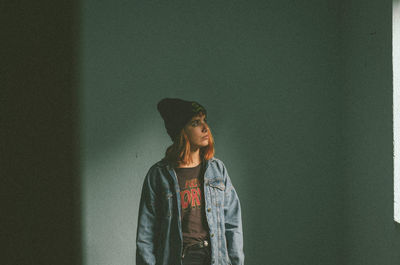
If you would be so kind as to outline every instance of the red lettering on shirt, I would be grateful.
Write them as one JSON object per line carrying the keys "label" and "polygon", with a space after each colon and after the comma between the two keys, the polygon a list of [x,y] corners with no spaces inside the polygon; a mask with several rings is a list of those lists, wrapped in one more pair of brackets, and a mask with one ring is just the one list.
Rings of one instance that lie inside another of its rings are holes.
{"label": "red lettering on shirt", "polygon": [[188,207],[191,200],[191,194],[189,190],[185,190],[180,192],[181,198],[181,204],[183,209],[186,209]]}
{"label": "red lettering on shirt", "polygon": [[192,204],[190,205],[193,207],[200,206],[200,201],[198,196],[199,190],[199,188],[195,188],[197,189],[191,189]]}
{"label": "red lettering on shirt", "polygon": [[185,184],[185,189],[180,192],[181,198],[181,203],[182,209],[186,209],[190,206],[192,207],[196,207],[201,206],[201,191],[199,187],[199,184],[198,179],[190,179],[192,180],[187,180]]}

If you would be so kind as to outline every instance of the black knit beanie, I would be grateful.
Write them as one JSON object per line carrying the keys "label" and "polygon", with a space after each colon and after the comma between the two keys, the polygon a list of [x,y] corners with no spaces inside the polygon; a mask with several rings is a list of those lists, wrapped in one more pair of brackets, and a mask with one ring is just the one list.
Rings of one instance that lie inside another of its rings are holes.
{"label": "black knit beanie", "polygon": [[177,98],[164,98],[157,103],[157,108],[161,115],[164,121],[165,127],[172,141],[176,138],[181,130],[191,118],[195,116],[200,112],[202,112],[207,115],[206,109],[201,105],[197,102],[193,101],[188,101]]}

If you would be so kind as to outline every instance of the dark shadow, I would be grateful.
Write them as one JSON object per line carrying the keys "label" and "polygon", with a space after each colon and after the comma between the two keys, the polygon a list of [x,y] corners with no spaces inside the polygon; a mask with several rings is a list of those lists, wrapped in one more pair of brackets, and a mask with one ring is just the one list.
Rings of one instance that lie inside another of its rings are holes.
{"label": "dark shadow", "polygon": [[3,205],[1,209],[1,238],[5,241],[2,245],[1,264],[38,264],[61,265],[82,264],[81,229],[81,210],[79,160],[77,75],[78,71],[78,56],[79,2],[75,0],[52,1],[48,0],[30,1],[7,2],[2,4],[2,28],[1,87],[0,160],[1,192]]}

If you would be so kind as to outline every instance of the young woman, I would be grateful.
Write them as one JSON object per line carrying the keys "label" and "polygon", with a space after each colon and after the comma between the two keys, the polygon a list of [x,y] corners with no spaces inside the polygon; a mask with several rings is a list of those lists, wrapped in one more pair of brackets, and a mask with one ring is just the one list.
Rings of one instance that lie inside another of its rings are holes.
{"label": "young woman", "polygon": [[210,128],[207,123],[207,110],[197,102],[173,98],[165,98],[160,101],[157,106],[173,144],[167,148],[164,158],[153,165],[149,169],[143,183],[139,209],[136,243],[136,265],[244,265],[244,260],[241,209],[239,199],[223,162],[214,156],[214,143]]}

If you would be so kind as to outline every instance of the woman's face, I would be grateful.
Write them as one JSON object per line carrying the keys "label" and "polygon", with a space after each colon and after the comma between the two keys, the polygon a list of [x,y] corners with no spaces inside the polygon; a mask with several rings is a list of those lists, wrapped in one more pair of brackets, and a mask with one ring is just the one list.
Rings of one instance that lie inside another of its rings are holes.
{"label": "woman's face", "polygon": [[209,133],[209,128],[207,124],[205,114],[200,114],[202,115],[195,116],[188,122],[184,128],[186,133],[193,148],[199,148],[203,147],[208,146],[209,142],[209,138],[208,131]]}

